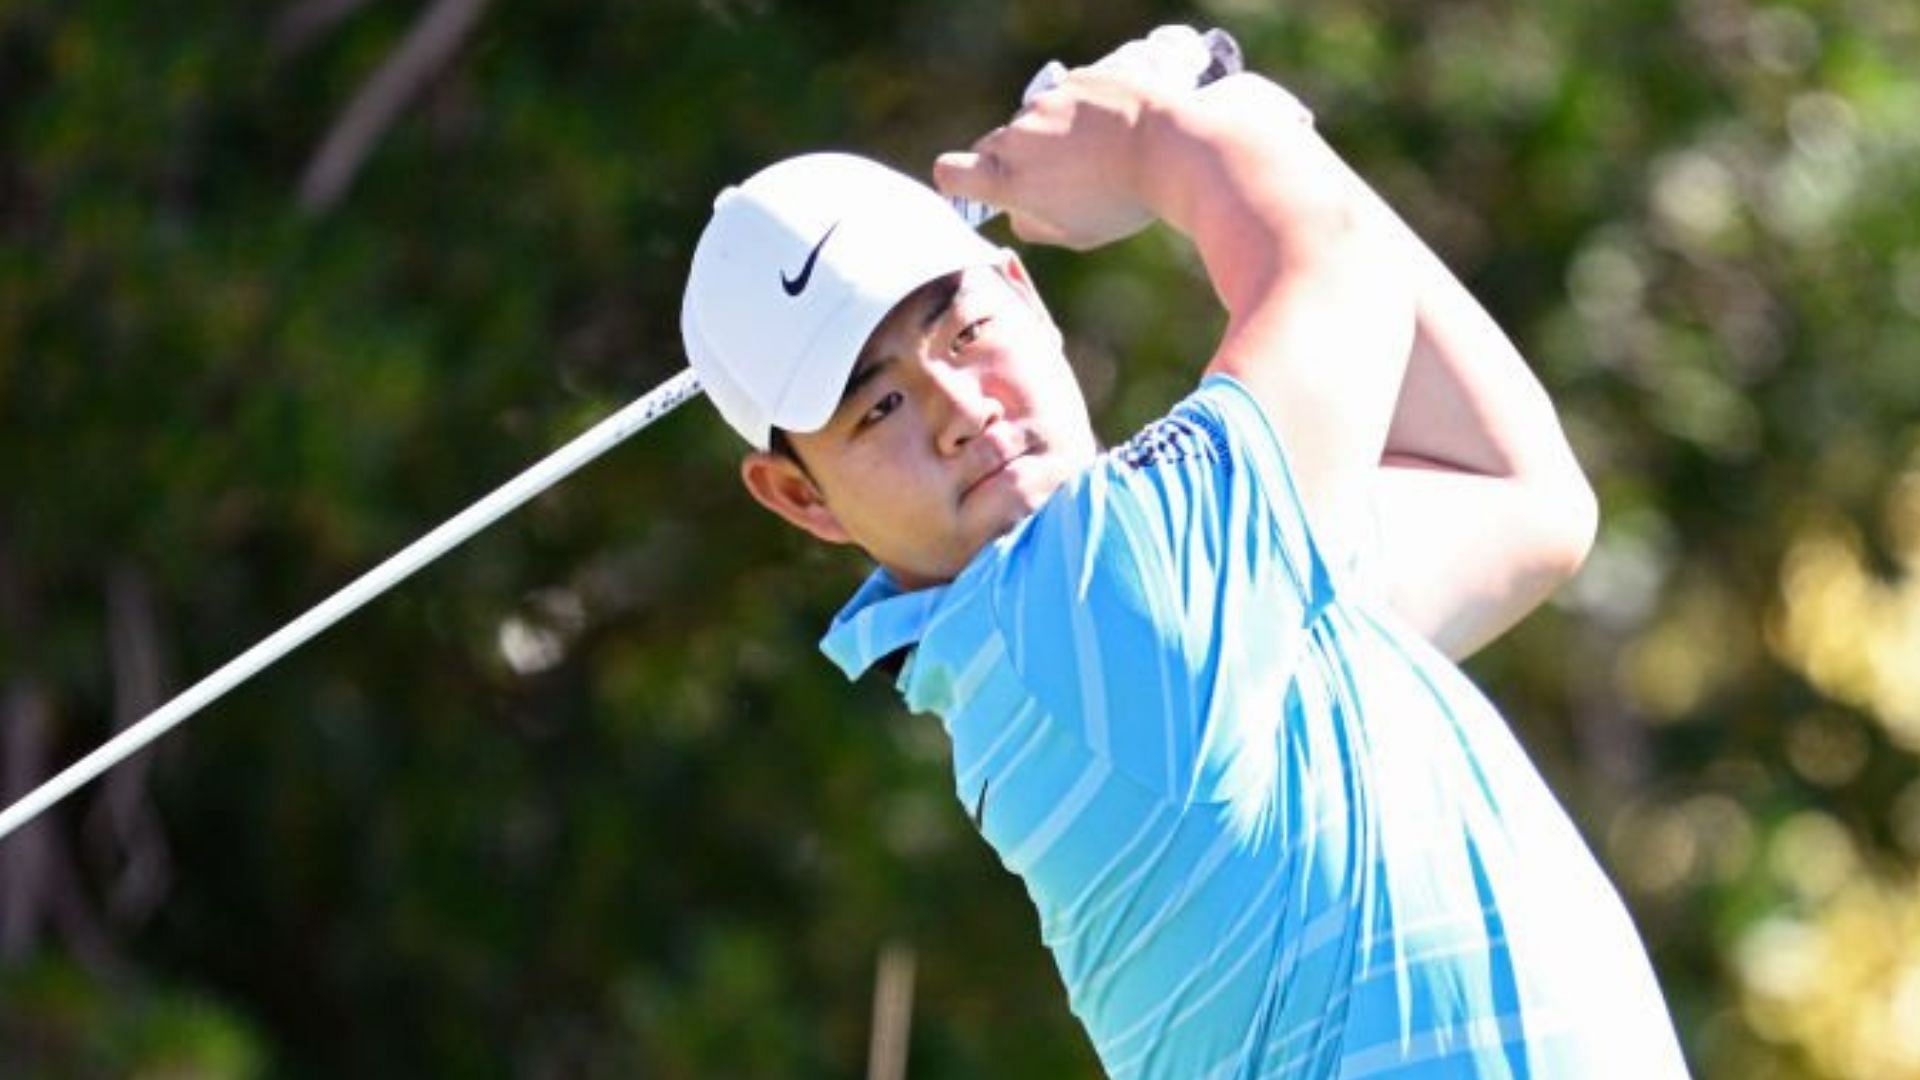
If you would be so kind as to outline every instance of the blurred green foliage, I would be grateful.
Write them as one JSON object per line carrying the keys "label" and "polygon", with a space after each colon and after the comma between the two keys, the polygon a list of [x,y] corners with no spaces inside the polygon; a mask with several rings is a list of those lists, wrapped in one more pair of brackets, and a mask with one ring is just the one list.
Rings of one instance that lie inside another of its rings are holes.
{"label": "blurred green foliage", "polygon": [[[1908,0],[1365,3],[850,3],[828,8],[764,0],[479,6],[471,36],[418,82],[333,202],[301,195],[319,147],[436,4],[5,1],[0,20],[0,774],[14,795],[677,368],[680,277],[714,192],[775,157],[809,148],[858,148],[914,171],[995,124],[1043,59],[1086,60],[1162,21],[1221,23],[1316,109],[1321,127],[1446,256],[1533,356],[1604,499],[1603,535],[1587,570],[1554,604],[1473,664],[1614,872],[1649,942],[1701,1077],[1920,1077],[1920,126],[1920,11]],[[864,1069],[876,956],[895,943],[916,954],[910,1075],[921,1077],[1092,1075],[1022,892],[965,827],[934,720],[905,716],[880,680],[848,688],[812,648],[861,566],[782,531],[737,489],[732,435],[696,404],[531,505],[219,704],[153,752],[0,847],[0,1073],[10,1076],[495,1075],[848,1076]],[[1189,383],[1220,322],[1188,252],[1154,233],[1092,258],[1030,252],[1110,438],[1156,413]]]}

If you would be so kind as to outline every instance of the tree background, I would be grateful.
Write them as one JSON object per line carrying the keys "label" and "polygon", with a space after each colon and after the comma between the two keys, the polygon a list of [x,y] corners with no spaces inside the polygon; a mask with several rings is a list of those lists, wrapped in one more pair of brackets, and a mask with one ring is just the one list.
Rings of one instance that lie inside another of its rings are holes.
{"label": "tree background", "polygon": [[[1703,1077],[1920,1077],[1920,10],[1910,0],[1201,3],[678,0],[643,3],[0,1],[0,790],[10,799],[683,364],[676,321],[684,268],[715,191],[780,155],[830,146],[866,151],[915,172],[998,122],[1045,58],[1083,62],[1162,21],[1223,25],[1316,109],[1321,127],[1472,284],[1535,361],[1603,498],[1603,532],[1587,569],[1554,603],[1473,664],[1618,880],[1650,945],[1696,1072]],[[849,1076],[867,1069],[878,967],[911,989],[910,1076],[1093,1076],[1020,886],[973,836],[948,784],[938,724],[904,714],[880,679],[848,688],[813,646],[862,568],[777,527],[734,483],[732,434],[697,403],[537,500],[0,846],[0,1072],[10,1076]],[[1091,257],[1029,251],[1109,439],[1153,415],[1188,386],[1220,323],[1188,251],[1156,232]]]}

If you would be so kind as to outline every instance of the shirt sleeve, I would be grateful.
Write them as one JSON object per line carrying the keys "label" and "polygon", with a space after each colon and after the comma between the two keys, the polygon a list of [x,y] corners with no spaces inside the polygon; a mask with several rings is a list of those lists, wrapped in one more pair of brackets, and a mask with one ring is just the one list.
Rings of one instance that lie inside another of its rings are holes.
{"label": "shirt sleeve", "polygon": [[1035,515],[996,590],[996,610],[1014,665],[1056,722],[1079,725],[1090,748],[1142,782],[1180,801],[1206,798],[1231,780],[1242,744],[1252,745],[1277,724],[1308,624],[1334,598],[1335,586],[1306,515],[1283,445],[1255,399],[1231,376],[1213,375],[1167,415],[1112,451]]}

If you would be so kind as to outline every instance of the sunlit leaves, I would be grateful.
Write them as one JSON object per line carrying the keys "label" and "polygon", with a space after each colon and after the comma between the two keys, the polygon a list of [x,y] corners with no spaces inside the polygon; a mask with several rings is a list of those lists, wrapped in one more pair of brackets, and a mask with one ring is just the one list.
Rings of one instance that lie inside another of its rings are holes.
{"label": "sunlit leaves", "polygon": [[[297,51],[271,48],[277,6],[28,1],[0,7],[0,519],[25,599],[0,627],[0,681],[28,672],[52,693],[72,755],[107,732],[104,575],[126,562],[152,576],[178,683],[213,666],[679,367],[679,278],[715,190],[780,154],[828,146],[866,150],[910,170],[999,122],[1039,60],[1085,60],[1160,20],[1219,19],[1315,109],[1323,129],[1484,297],[1544,378],[1606,505],[1598,547],[1580,579],[1476,666],[1635,906],[1701,1077],[1911,1075],[1920,731],[1920,509],[1912,450],[1920,398],[1920,17],[1910,0],[1374,3],[1042,3],[491,5],[470,46],[384,135],[344,200],[322,218],[297,212],[292,194],[314,147],[419,7],[368,4]],[[0,1059],[27,1047],[56,1071],[585,1072],[642,1075],[855,1075],[863,1062],[875,954],[902,939],[919,952],[912,1076],[1077,1076],[1092,1068],[1019,890],[966,829],[932,720],[904,716],[881,678],[850,688],[813,648],[860,566],[783,532],[737,489],[731,435],[697,402],[552,491],[194,722],[157,759],[154,792],[179,868],[156,925],[112,943],[135,979],[103,982],[46,929],[43,961],[0,969]],[[1104,436],[1119,438],[1189,386],[1221,323],[1185,245],[1151,234],[1090,259],[1025,252],[1068,336]],[[97,907],[117,865],[78,824],[86,799],[64,821]]]}

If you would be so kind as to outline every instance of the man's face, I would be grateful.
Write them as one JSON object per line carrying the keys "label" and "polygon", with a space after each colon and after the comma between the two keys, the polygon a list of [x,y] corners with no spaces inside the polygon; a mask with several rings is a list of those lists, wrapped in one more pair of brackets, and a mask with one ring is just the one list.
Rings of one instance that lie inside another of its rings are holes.
{"label": "man's face", "polygon": [[1062,483],[1093,461],[1096,451],[1084,400],[1062,351],[1060,336],[1016,259],[1002,266],[977,268],[936,280],[902,300],[874,332],[857,360],[843,400],[822,430],[788,436],[800,462],[772,453],[754,453],[742,465],[743,478],[757,499],[793,523],[830,542],[857,544],[909,589],[952,580],[980,549],[1038,508]]}

